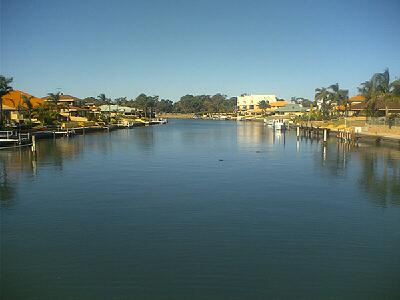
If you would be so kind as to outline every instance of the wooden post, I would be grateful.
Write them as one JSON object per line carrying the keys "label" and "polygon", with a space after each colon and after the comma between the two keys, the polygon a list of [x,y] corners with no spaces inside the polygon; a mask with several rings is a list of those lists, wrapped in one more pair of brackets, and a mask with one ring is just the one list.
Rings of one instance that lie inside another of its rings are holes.
{"label": "wooden post", "polygon": [[31,148],[32,152],[34,152],[35,154],[36,150],[36,138],[33,134],[32,139],[32,144]]}
{"label": "wooden post", "polygon": [[323,134],[323,142],[326,143],[327,141],[327,129],[324,129]]}
{"label": "wooden post", "polygon": [[300,133],[300,128],[301,127],[297,126],[297,141],[299,139]]}

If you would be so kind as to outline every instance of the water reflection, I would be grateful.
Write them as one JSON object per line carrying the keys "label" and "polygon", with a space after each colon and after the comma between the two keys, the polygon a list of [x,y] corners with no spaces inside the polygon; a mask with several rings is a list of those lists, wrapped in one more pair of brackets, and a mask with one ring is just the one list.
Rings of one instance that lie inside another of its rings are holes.
{"label": "water reflection", "polygon": [[10,201],[14,198],[16,191],[15,187],[13,186],[13,182],[9,177],[5,164],[2,164],[0,172],[0,193],[1,205],[5,205],[8,206]]}
{"label": "water reflection", "polygon": [[346,165],[348,165],[351,159],[351,152],[348,144],[335,142],[331,141],[328,145],[324,145],[323,143],[319,143],[317,147],[321,147],[321,151],[322,155],[320,157],[321,164],[325,169],[329,171],[331,175],[336,176],[340,176],[345,175],[347,170]]}
{"label": "water reflection", "polygon": [[[283,151],[297,153],[296,157],[300,160],[314,160],[316,168],[325,170],[331,176],[335,178],[345,178],[354,181],[354,187],[367,194],[369,199],[380,206],[395,205],[400,205],[400,151],[396,149],[370,146],[366,147],[352,147],[348,144],[338,142],[332,138],[327,145],[323,145],[319,140],[303,138],[297,140],[295,132],[276,132],[261,123],[234,122],[222,123],[196,123],[193,127],[189,121],[181,125],[171,125],[159,129],[150,127],[109,133],[102,133],[79,137],[39,141],[37,147],[38,151],[36,157],[28,148],[16,150],[0,151],[0,199],[2,205],[9,206],[18,196],[18,190],[22,188],[20,184],[24,177],[34,181],[38,179],[44,169],[62,172],[66,163],[72,160],[80,159],[84,165],[88,158],[93,159],[92,163],[101,163],[104,158],[116,153],[120,153],[120,158],[124,159],[126,154],[133,151],[124,152],[124,148],[131,150],[131,147],[146,154],[153,153],[154,147],[166,147],[166,143],[175,144],[182,144],[182,147],[190,147],[197,144],[234,144],[247,151],[249,146],[272,145],[279,145],[279,149],[273,149],[273,151]],[[227,147],[222,147],[212,151],[222,151]],[[305,154],[312,152],[311,158]],[[160,135],[165,137],[160,141]],[[271,159],[265,155],[266,160]],[[99,157],[93,158],[98,153]],[[242,157],[238,159],[247,159]]]}
{"label": "water reflection", "polygon": [[77,139],[63,138],[63,139],[39,141],[37,145],[37,153],[32,153],[29,147],[13,150],[4,150],[0,151],[0,199],[3,205],[10,205],[12,200],[16,198],[19,187],[20,188],[19,184],[24,177],[30,178],[34,180],[41,168],[49,167],[57,171],[62,171],[65,161],[77,158],[82,155],[84,147],[84,139]]}
{"label": "water reflection", "polygon": [[372,199],[376,204],[383,206],[392,205],[390,204],[400,205],[400,160],[399,153],[388,150],[382,150],[378,152],[384,151],[386,155],[382,155],[376,151],[363,151],[360,153],[360,157],[362,169],[359,184],[364,191],[373,196]]}
{"label": "water reflection", "polygon": [[277,137],[271,129],[261,123],[247,122],[237,122],[236,133],[238,145],[251,143],[256,144],[264,142],[271,144],[275,144],[276,139],[279,143],[281,136]]}
{"label": "water reflection", "polygon": [[395,205],[400,205],[400,151],[392,148],[369,146],[363,145],[359,147],[344,143],[335,141],[331,141],[327,146],[321,145],[322,149],[321,154],[318,159],[320,161],[319,165],[329,172],[329,174],[335,177],[343,177],[351,179],[350,171],[356,167],[360,167],[357,180],[355,182],[362,191],[366,193],[371,201],[380,206]]}

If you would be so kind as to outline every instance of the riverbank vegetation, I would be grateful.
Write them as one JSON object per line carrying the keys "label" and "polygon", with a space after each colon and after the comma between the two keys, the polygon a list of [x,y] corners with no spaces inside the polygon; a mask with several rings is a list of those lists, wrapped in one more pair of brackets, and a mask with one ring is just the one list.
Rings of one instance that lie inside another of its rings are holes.
{"label": "riverbank vegetation", "polygon": [[373,74],[370,79],[361,83],[358,88],[359,95],[349,98],[348,90],[341,89],[338,83],[325,87],[315,89],[315,100],[313,104],[307,112],[297,118],[300,121],[326,121],[339,119],[351,116],[364,116],[368,118],[372,118],[384,117],[389,125],[392,119],[399,117],[400,105],[400,79],[390,80],[389,70],[387,69],[383,72]]}
{"label": "riverbank vegetation", "polygon": [[[237,98],[218,93],[214,95],[185,95],[175,102],[169,99],[161,99],[156,95],[148,95],[141,93],[135,98],[120,97],[112,99],[103,93],[82,99],[71,96],[66,100],[64,94],[51,92],[45,98],[41,98],[41,103],[31,101],[34,97],[27,94],[22,94],[17,105],[9,109],[5,115],[3,107],[3,97],[12,91],[12,78],[0,76],[0,127],[4,128],[6,115],[9,121],[12,110],[22,117],[23,123],[28,125],[38,121],[41,125],[58,125],[66,121],[76,121],[80,118],[85,118],[91,122],[101,122],[107,124],[118,122],[124,117],[150,119],[160,114],[205,115],[239,113],[237,106]],[[359,95],[349,98],[349,91],[343,88],[337,83],[324,87],[316,88],[314,101],[305,100],[301,98],[295,98],[289,102],[281,101],[276,103],[287,103],[297,105],[298,112],[281,110],[278,105],[264,101],[258,103],[259,110],[256,114],[261,118],[275,113],[280,117],[280,111],[286,116],[292,117],[297,121],[327,121],[338,120],[353,116],[363,116],[371,118],[384,117],[389,126],[392,119],[397,118],[400,111],[400,79],[390,80],[389,69],[382,72],[373,74],[370,79],[360,83],[358,89]]]}

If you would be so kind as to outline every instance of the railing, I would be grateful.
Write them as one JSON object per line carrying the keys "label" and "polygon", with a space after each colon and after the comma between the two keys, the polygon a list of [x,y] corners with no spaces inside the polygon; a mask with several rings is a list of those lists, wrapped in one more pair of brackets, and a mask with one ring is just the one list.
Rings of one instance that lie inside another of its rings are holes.
{"label": "railing", "polygon": [[395,118],[377,117],[368,117],[366,121],[367,124],[370,125],[383,125],[396,127],[400,127],[400,118]]}
{"label": "railing", "polygon": [[0,138],[1,138],[9,140],[19,140],[17,141],[26,140],[30,140],[31,136],[29,133],[18,133],[11,131],[0,131]]}
{"label": "railing", "polygon": [[14,136],[14,132],[12,131],[0,131],[0,138],[4,138],[9,139]]}

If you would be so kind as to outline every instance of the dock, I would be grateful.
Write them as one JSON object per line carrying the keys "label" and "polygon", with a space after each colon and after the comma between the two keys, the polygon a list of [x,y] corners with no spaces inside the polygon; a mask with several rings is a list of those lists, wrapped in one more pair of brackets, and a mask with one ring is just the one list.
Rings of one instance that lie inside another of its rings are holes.
{"label": "dock", "polygon": [[302,125],[293,125],[291,129],[296,129],[297,134],[297,138],[301,138],[301,137],[318,139],[323,138],[325,143],[328,137],[336,137],[338,141],[355,145],[362,143],[380,145],[396,146],[400,147],[400,137],[393,135],[376,135],[365,133],[360,132],[356,130],[346,129],[342,129],[336,130],[331,128],[323,127],[318,127]]}

